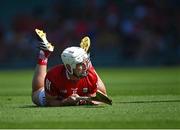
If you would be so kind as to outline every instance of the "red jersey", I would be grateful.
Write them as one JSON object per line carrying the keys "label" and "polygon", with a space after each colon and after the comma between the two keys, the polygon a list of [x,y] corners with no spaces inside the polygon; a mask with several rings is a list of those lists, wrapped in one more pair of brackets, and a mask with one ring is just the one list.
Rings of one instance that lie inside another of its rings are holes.
{"label": "red jersey", "polygon": [[88,75],[87,76],[80,79],[76,81],[68,79],[68,76],[65,68],[64,65],[59,65],[57,66],[56,66],[47,72],[47,74],[45,78],[45,89],[46,93],[47,93],[52,96],[58,96],[59,99],[67,98],[73,94],[77,94],[80,96],[87,96],[96,92],[97,90],[97,76],[94,70],[93,66],[90,67],[88,71]]}

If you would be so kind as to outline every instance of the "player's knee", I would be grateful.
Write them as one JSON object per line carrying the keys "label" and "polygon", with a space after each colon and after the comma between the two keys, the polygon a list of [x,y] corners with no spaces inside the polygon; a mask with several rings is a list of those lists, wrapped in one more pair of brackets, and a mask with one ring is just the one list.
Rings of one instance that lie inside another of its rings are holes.
{"label": "player's knee", "polygon": [[45,106],[46,102],[45,98],[44,89],[40,89],[32,93],[32,101],[35,105],[40,106]]}
{"label": "player's knee", "polygon": [[31,96],[32,101],[35,105],[39,106],[38,103],[38,96],[36,92],[33,92]]}

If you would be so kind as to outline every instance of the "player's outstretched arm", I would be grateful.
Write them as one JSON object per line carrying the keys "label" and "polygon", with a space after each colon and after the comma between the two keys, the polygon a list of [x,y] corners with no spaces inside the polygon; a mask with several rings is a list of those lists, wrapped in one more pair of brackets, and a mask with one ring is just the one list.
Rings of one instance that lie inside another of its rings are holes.
{"label": "player's outstretched arm", "polygon": [[97,82],[97,89],[103,93],[103,94],[107,95],[106,90],[106,88],[103,82],[100,77],[95,70],[94,71],[96,74],[98,79]]}

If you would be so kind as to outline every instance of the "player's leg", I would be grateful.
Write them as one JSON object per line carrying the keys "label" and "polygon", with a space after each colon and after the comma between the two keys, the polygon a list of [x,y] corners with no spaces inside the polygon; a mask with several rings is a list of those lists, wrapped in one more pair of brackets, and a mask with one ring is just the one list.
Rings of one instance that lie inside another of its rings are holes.
{"label": "player's leg", "polygon": [[47,41],[45,33],[42,32],[43,31],[38,30],[39,32],[38,33],[36,32],[39,36],[42,40],[44,42],[40,42],[40,47],[39,45],[40,51],[38,57],[38,62],[36,66],[32,82],[32,100],[35,104],[39,106],[43,105],[43,98],[45,97],[44,90],[44,81],[46,74],[47,68],[47,64],[48,58],[53,50],[55,48]]}
{"label": "player's leg", "polygon": [[39,106],[40,105],[39,98],[40,92],[44,90],[44,80],[46,73],[46,68],[48,68],[44,65],[36,65],[36,66],[32,82],[32,99],[33,103],[34,103]]}
{"label": "player's leg", "polygon": [[44,80],[46,75],[47,65],[43,65],[37,64],[35,70],[33,77],[32,84],[32,92],[34,92],[38,90],[43,88],[44,86]]}
{"label": "player's leg", "polygon": [[[36,66],[32,81],[32,100],[35,104],[39,106],[43,104],[39,101],[41,100],[39,96],[41,95],[41,96],[45,95],[43,94],[44,88],[44,80],[46,75],[47,69],[47,63],[50,52],[42,50],[41,49],[39,54],[38,61],[38,62]],[[47,55],[44,54],[49,54]]]}
{"label": "player's leg", "polygon": [[36,66],[32,82],[32,92],[34,92],[38,90],[43,88],[44,86],[44,81],[46,74],[47,68],[47,64],[48,58],[51,52],[50,51],[40,50],[38,58],[38,62]]}

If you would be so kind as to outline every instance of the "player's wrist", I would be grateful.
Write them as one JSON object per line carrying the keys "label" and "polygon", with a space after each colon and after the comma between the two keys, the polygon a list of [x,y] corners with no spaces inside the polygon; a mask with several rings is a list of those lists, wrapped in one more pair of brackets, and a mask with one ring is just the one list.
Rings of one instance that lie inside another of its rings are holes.
{"label": "player's wrist", "polygon": [[70,97],[63,99],[61,102],[63,106],[74,106],[79,105],[79,100],[76,99],[76,97],[70,96]]}

